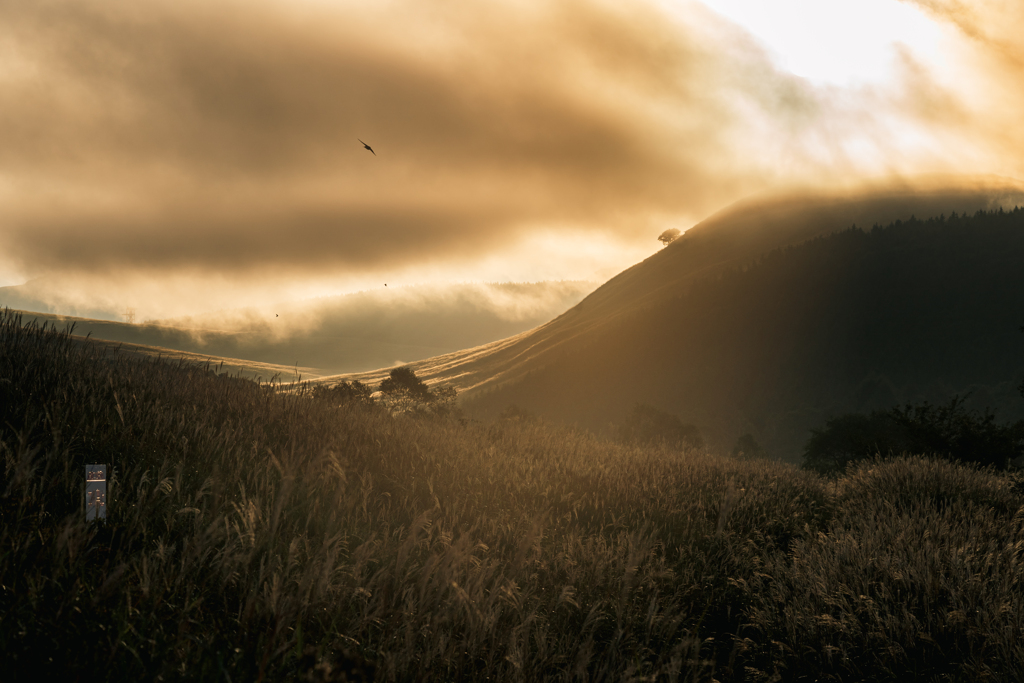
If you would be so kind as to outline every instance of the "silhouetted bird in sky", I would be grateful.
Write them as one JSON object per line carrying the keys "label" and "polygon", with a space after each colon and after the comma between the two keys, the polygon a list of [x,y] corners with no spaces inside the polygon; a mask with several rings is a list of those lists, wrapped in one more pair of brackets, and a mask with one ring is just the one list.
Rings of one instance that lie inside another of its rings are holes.
{"label": "silhouetted bird in sky", "polygon": [[373,149],[367,144],[360,139],[357,138],[358,141],[363,144],[364,148],[370,151],[375,155],[375,153]]}

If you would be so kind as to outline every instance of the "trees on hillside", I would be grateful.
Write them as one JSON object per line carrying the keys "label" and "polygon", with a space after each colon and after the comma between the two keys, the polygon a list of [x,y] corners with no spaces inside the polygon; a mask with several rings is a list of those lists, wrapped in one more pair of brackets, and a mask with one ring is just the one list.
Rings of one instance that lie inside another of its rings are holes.
{"label": "trees on hillside", "polygon": [[312,398],[337,404],[348,405],[373,406],[381,405],[393,413],[408,413],[441,415],[451,413],[455,406],[458,391],[453,387],[438,387],[432,390],[408,367],[399,367],[390,371],[389,376],[379,384],[379,402],[374,398],[372,388],[357,381],[344,381],[331,386],[321,385],[314,387],[311,391]]}
{"label": "trees on hillside", "polygon": [[336,404],[348,404],[369,405],[373,404],[372,389],[357,380],[351,382],[343,381],[332,386],[324,385],[318,385],[313,388],[312,395],[315,399],[323,400]]}
{"label": "trees on hillside", "polygon": [[401,401],[424,402],[430,400],[430,391],[426,384],[416,376],[413,370],[408,367],[401,367],[390,370],[389,377],[382,381],[379,388],[383,400],[393,403]]}
{"label": "trees on hillside", "polygon": [[937,406],[927,403],[897,407],[884,411],[875,411],[869,414],[847,414],[829,420],[821,430],[814,430],[805,448],[804,467],[824,473],[840,471],[853,462],[878,455],[883,456],[906,453],[934,455],[960,461],[1005,468],[1014,460],[1024,455],[1024,420],[1008,424],[997,424],[991,411],[966,410],[962,397],[954,397],[948,405]]}
{"label": "trees on hillside", "polygon": [[830,419],[823,428],[813,430],[805,448],[803,467],[821,473],[840,472],[853,462],[879,454],[886,455],[907,452],[910,444],[905,434],[887,412],[877,411],[867,414],[847,414]]}
{"label": "trees on hillside", "polygon": [[409,412],[441,414],[449,412],[454,406],[457,393],[453,387],[441,387],[431,390],[424,381],[417,377],[410,367],[399,367],[391,370],[388,378],[384,379],[379,386],[381,402],[393,412],[400,413]]}

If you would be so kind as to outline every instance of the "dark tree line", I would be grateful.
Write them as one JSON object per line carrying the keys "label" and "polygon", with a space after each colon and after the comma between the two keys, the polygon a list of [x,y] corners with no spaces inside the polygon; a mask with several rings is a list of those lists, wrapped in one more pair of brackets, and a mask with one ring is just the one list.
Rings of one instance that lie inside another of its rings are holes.
{"label": "dark tree line", "polygon": [[893,408],[868,414],[847,414],[829,420],[823,428],[812,430],[804,455],[804,467],[825,473],[842,471],[851,463],[868,458],[905,454],[926,454],[1003,469],[1024,455],[1024,420],[1003,424],[997,424],[993,411],[966,410],[963,397],[954,397],[949,404],[936,406],[926,403]]}
{"label": "dark tree line", "polygon": [[[830,419],[822,429],[813,429],[804,451],[804,467],[825,473],[842,471],[851,463],[868,458],[904,454],[926,454],[1003,469],[1024,464],[1024,420],[1001,424],[996,423],[995,413],[989,408],[982,410],[968,410],[965,405],[966,397],[954,396],[948,405],[919,404],[874,411],[868,414],[852,413]],[[1024,398],[1024,379],[1017,389]]]}

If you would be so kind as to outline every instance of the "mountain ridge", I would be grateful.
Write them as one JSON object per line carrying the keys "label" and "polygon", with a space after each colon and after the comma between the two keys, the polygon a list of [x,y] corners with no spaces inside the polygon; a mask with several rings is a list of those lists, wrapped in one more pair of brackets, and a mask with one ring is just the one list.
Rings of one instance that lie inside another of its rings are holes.
{"label": "mountain ridge", "polygon": [[[536,366],[539,358],[560,347],[567,340],[612,324],[625,311],[658,306],[658,302],[677,295],[694,281],[754,260],[775,248],[797,243],[858,224],[865,225],[908,219],[914,215],[935,215],[973,211],[1015,201],[1024,205],[1024,183],[1002,178],[952,180],[929,179],[924,190],[875,188],[861,193],[788,193],[778,196],[758,197],[734,203],[693,226],[665,248],[608,280],[574,307],[550,321],[513,337],[407,364],[426,380],[452,384],[461,392],[472,394],[516,376],[517,361],[528,360]],[[355,379],[372,384],[387,376],[387,367],[369,371],[339,375],[336,379]]]}
{"label": "mountain ridge", "polygon": [[[881,232],[849,231],[853,225],[901,224],[913,217],[961,215],[1024,201],[1020,183],[1011,181],[984,189],[957,187],[812,198],[810,202],[791,197],[738,204],[702,222],[658,253],[609,280],[577,306],[544,325],[505,340],[408,364],[425,382],[456,387],[469,414],[493,417],[509,404],[601,431],[627,411],[633,401],[647,401],[695,422],[708,433],[713,447],[728,449],[743,430],[757,433],[774,451],[793,458],[811,428],[833,412],[851,407],[851,383],[867,383],[872,355],[837,332],[815,330],[815,315],[854,340],[860,334],[855,325],[836,316],[833,306],[854,305],[870,328],[872,311],[852,283],[870,289],[872,281],[845,261],[858,249],[869,249],[862,262],[899,291],[923,295],[901,284],[898,261],[882,249]],[[1010,385],[993,386],[989,374],[983,383],[956,380],[934,390],[922,388],[920,376],[911,377],[888,393],[893,400],[925,397],[940,400],[952,390],[974,388],[1006,405],[1015,393]],[[795,274],[778,271],[758,289],[725,291],[743,279],[731,275],[757,269],[767,258],[776,268],[779,255],[803,245],[811,245],[798,256]],[[959,294],[942,284],[940,275],[926,270],[927,248],[911,243],[907,266],[921,270],[920,277],[942,290],[952,306]],[[780,286],[802,303],[787,310],[787,302],[765,299],[757,311],[746,302],[762,298]],[[375,386],[389,371],[385,369],[322,379],[317,381],[358,380]],[[820,349],[781,328],[768,311],[825,345]],[[990,238],[1024,261],[1013,233]],[[971,254],[969,239],[946,256],[955,275],[957,259]],[[839,268],[838,275],[806,258],[814,250]],[[748,335],[766,335],[764,343],[779,346],[772,351],[756,350],[757,340],[736,341]],[[709,392],[706,402],[687,396],[679,384]],[[803,377],[811,366],[836,383],[834,392],[821,378]],[[758,374],[757,387],[743,387],[742,371]],[[909,298],[895,316],[913,316],[916,304]],[[701,303],[700,296],[714,296],[723,308],[717,311]],[[1001,264],[1000,276],[1013,278],[1017,262]],[[1014,342],[1002,332],[999,350],[1004,355]],[[772,397],[772,386],[787,386],[785,396]],[[894,341],[893,353],[916,353]],[[1024,286],[1015,280],[1006,301]],[[937,361],[926,371],[942,374],[942,365]],[[829,242],[829,236],[845,231],[851,235]],[[890,325],[894,335],[915,334]],[[742,310],[754,323],[736,318]],[[808,282],[788,281],[798,273]],[[838,298],[830,303],[824,293],[830,291]],[[702,336],[695,326],[714,330]],[[791,384],[804,383],[803,393]],[[874,293],[883,302],[887,292]],[[990,315],[983,325],[996,324]]]}

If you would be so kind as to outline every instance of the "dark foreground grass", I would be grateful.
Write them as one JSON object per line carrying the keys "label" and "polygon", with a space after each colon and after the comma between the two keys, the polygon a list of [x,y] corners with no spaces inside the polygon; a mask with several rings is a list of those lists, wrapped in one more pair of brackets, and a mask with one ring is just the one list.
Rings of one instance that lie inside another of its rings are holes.
{"label": "dark foreground grass", "polygon": [[[373,407],[344,405],[224,376],[202,367],[101,356],[55,330],[32,327],[7,314],[0,319],[0,628],[1,680],[713,680],[1014,680],[1024,668],[1024,503],[1005,476],[916,457],[865,465],[832,482],[772,461],[745,462],[694,452],[627,448],[523,418],[483,425],[390,415]],[[88,462],[111,463],[110,518],[104,525],[83,522],[84,465]]]}

